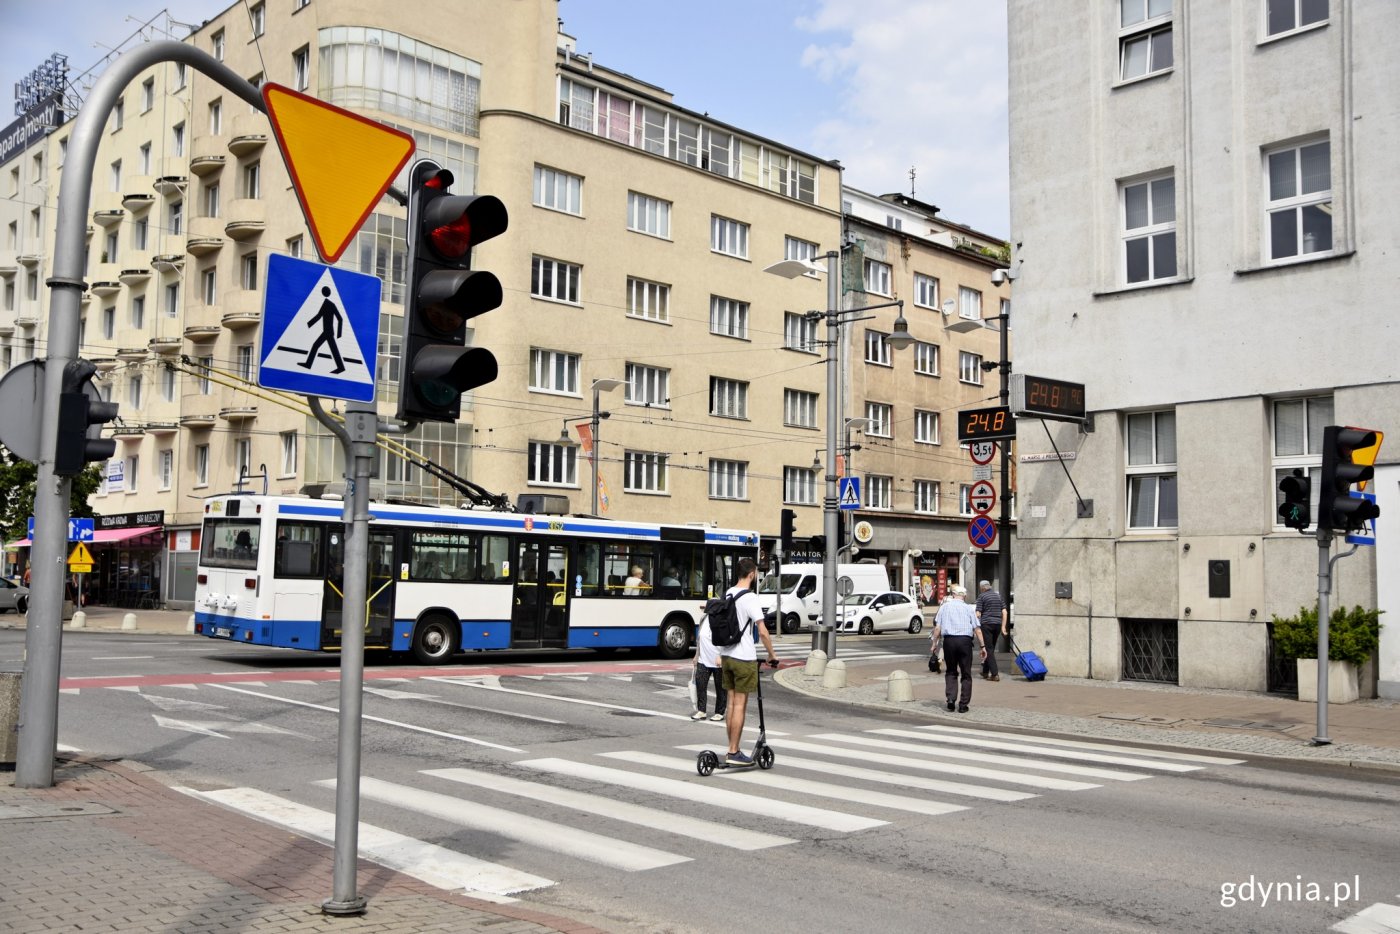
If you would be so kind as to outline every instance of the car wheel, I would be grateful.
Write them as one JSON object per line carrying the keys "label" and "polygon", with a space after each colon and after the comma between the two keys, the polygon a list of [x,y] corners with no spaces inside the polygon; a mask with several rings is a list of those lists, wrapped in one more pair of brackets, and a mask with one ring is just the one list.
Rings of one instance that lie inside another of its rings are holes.
{"label": "car wheel", "polygon": [[789,614],[783,617],[781,629],[783,633],[794,633],[798,632],[801,626],[799,618],[797,614]]}
{"label": "car wheel", "polygon": [[913,617],[910,621],[908,629],[908,633],[915,634],[921,631],[923,625],[923,621],[921,617]]}
{"label": "car wheel", "polygon": [[873,623],[871,619],[867,618],[862,620],[859,626],[859,635],[869,635],[873,633]]}
{"label": "car wheel", "polygon": [[457,650],[459,624],[442,615],[435,615],[422,620],[415,630],[412,649],[415,660],[421,664],[435,664],[447,661]]}
{"label": "car wheel", "polygon": [[28,601],[27,596],[22,595],[16,598],[15,609],[18,614],[27,614],[27,605]]}

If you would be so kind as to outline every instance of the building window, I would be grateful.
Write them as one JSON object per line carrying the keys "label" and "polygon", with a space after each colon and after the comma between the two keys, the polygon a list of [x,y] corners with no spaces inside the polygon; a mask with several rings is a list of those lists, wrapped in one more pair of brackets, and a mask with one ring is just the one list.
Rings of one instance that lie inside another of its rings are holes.
{"label": "building window", "polygon": [[126,483],[125,488],[126,492],[133,493],[138,492],[139,482],[139,466],[140,460],[139,455],[134,454],[127,457],[126,471],[125,478]]}
{"label": "building window", "polygon": [[293,11],[295,12],[305,8],[310,4],[310,0],[294,0],[293,7]]}
{"label": "building window", "polygon": [[215,359],[211,356],[201,356],[197,362],[197,369],[201,374],[197,381],[200,395],[208,395],[212,394],[212,381],[209,376],[213,369]]}
{"label": "building window", "polygon": [[128,401],[132,409],[139,411],[142,406],[143,384],[141,375],[135,375],[130,378],[128,385]]}
{"label": "building window", "polygon": [[281,467],[280,476],[294,476],[298,469],[298,433],[294,431],[280,432]]}
{"label": "building window", "polygon": [[147,176],[151,174],[152,170],[151,142],[146,142],[139,147],[138,154],[140,169],[139,175]]}
{"label": "building window", "polygon": [[133,224],[132,244],[134,249],[139,250],[145,250],[148,248],[149,232],[149,218],[143,217],[136,220]]}
{"label": "building window", "polygon": [[869,259],[864,259],[864,291],[877,294],[883,296],[890,296],[892,287],[892,270],[889,264]]}
{"label": "building window", "polygon": [[974,385],[982,385],[982,359],[980,355],[960,350],[959,357],[959,378],[961,382]]}
{"label": "building window", "polygon": [[158,453],[158,488],[163,491],[171,489],[173,477],[173,450],[163,450]]}
{"label": "building window", "polygon": [[712,214],[711,223],[711,251],[740,258],[748,258],[748,243],[749,225],[741,222]]}
{"label": "building window", "polygon": [[971,320],[982,320],[982,292],[965,286],[959,286],[959,317]]}
{"label": "building window", "polygon": [[1329,0],[1266,0],[1266,29],[1269,36],[1277,35],[1317,23],[1327,22],[1329,15]]}
{"label": "building window", "polygon": [[875,402],[866,402],[865,411],[869,423],[864,430],[866,435],[887,438],[892,436],[892,406],[888,404]]}
{"label": "building window", "polygon": [[871,509],[887,510],[891,509],[892,478],[888,476],[867,475],[865,479],[865,507]]}
{"label": "building window", "polygon": [[784,348],[788,349],[811,353],[817,353],[817,320],[798,313],[786,312],[784,318]]}
{"label": "building window", "polygon": [[710,379],[710,414],[714,416],[741,419],[747,419],[747,382],[715,377]]}
{"label": "building window", "polygon": [[303,236],[296,236],[286,240],[286,251],[289,256],[295,258],[302,258],[304,250]]}
{"label": "building window", "polygon": [[914,273],[914,305],[937,310],[938,304],[939,280],[931,276]]}
{"label": "building window", "polygon": [[914,510],[921,513],[932,514],[937,514],[939,510],[940,482],[928,480],[914,480]]}
{"label": "building window", "polygon": [[531,484],[561,486],[577,486],[577,463],[578,449],[577,445],[531,441],[528,448],[527,482]]}
{"label": "building window", "polygon": [[[810,262],[816,259],[820,245],[816,243],[789,236],[785,236],[784,258],[789,260],[793,259]],[[815,275],[814,271],[805,275]]]}
{"label": "building window", "polygon": [[747,489],[747,462],[712,459],[709,462],[709,498],[714,499],[746,500],[748,496]]}
{"label": "building window", "polygon": [[1176,278],[1177,273],[1174,176],[1169,176],[1123,185],[1121,191],[1123,208],[1124,276],[1127,283]]}
{"label": "building window", "polygon": [[221,99],[211,102],[208,106],[208,127],[210,135],[220,135],[222,126],[222,106]]}
{"label": "building window", "polygon": [[165,298],[164,305],[164,313],[167,318],[175,318],[179,317],[180,307],[180,282],[166,284],[164,294]]}
{"label": "building window", "polygon": [[183,205],[182,201],[176,201],[171,203],[168,210],[167,223],[167,231],[170,235],[177,236],[182,233],[183,223]]}
{"label": "building window", "polygon": [[262,37],[265,31],[265,9],[264,4],[258,3],[249,10],[253,38]]}
{"label": "building window", "polygon": [[210,306],[217,304],[217,273],[216,268],[210,268],[202,271],[201,278],[203,304]]}
{"label": "building window", "polygon": [[218,61],[223,61],[225,48],[225,34],[222,29],[211,35],[211,55]]}
{"label": "building window", "polygon": [[939,345],[918,341],[914,344],[914,367],[916,374],[934,376],[939,376]]}
{"label": "building window", "polygon": [[531,295],[537,298],[573,304],[579,304],[579,286],[581,266],[539,256],[533,256],[532,260],[531,283]]}
{"label": "building window", "polygon": [[141,84],[141,109],[142,113],[148,112],[153,108],[154,100],[154,78],[148,78]]}
{"label": "building window", "polygon": [[[1273,406],[1273,459],[1274,490],[1278,491],[1278,483],[1295,469],[1301,469],[1311,480],[1311,513],[1316,517],[1321,485],[1320,469],[1323,446],[1322,441],[1324,427],[1334,422],[1334,403],[1331,395],[1274,401]],[[1274,525],[1282,526],[1275,509]],[[1281,505],[1284,497],[1277,493],[1277,505]]]}
{"label": "building window", "polygon": [[309,89],[309,48],[305,46],[293,53],[294,89],[305,92]]}
{"label": "building window", "polygon": [[121,160],[116,160],[110,164],[109,191],[120,193],[122,184],[122,164]]}
{"label": "building window", "polygon": [[581,215],[581,201],[582,177],[536,164],[534,168],[534,205],[575,215]]}
{"label": "building window", "polygon": [[397,304],[403,304],[406,287],[407,243],[407,219],[376,212],[366,220],[355,235],[354,242],[339,262],[341,266],[381,279],[381,300]]}
{"label": "building window", "polygon": [[1170,69],[1173,63],[1172,38],[1172,0],[1119,0],[1120,14],[1120,34],[1119,38],[1121,79],[1128,80]]}
{"label": "building window", "polygon": [[748,339],[748,321],[749,303],[712,295],[710,301],[710,332],[717,335],[743,339]]}
{"label": "building window", "polygon": [[236,347],[235,367],[237,376],[245,382],[252,382],[254,377],[254,357],[252,344],[243,344]]}
{"label": "building window", "polygon": [[671,202],[657,198],[629,191],[628,196],[628,229],[662,238],[670,238],[670,224]]}
{"label": "building window", "polygon": [[669,370],[640,364],[627,363],[625,370],[626,380],[625,401],[629,404],[663,407],[669,407]]}
{"label": "building window", "polygon": [[256,161],[244,166],[242,174],[242,197],[249,199],[257,199],[261,197],[260,172],[260,162]]}
{"label": "building window", "polygon": [[234,456],[236,477],[240,479],[251,473],[252,460],[251,453],[251,439],[240,439],[235,441]]}
{"label": "building window", "polygon": [[915,442],[936,445],[941,444],[940,435],[940,417],[938,412],[915,410]]}
{"label": "building window", "polygon": [[576,354],[544,349],[531,349],[530,389],[534,391],[572,395],[579,395],[579,374],[580,356]]}
{"label": "building window", "polygon": [[195,447],[194,460],[195,486],[199,487],[208,486],[209,468],[209,444],[200,444]]}
{"label": "building window", "polygon": [[116,310],[114,306],[110,306],[103,309],[102,318],[102,336],[104,340],[110,341],[114,339],[115,330]]}
{"label": "building window", "polygon": [[[319,30],[318,98],[358,112],[379,111],[429,124],[454,133],[478,136],[481,64],[424,42],[386,30],[374,28],[335,26]],[[466,178],[457,176],[459,187]]]}
{"label": "building window", "polygon": [[124,126],[124,99],[118,98],[113,107],[111,114],[111,132],[119,131]]}
{"label": "building window", "polygon": [[814,429],[818,427],[817,405],[819,397],[817,393],[784,388],[784,424],[788,426]]}
{"label": "building window", "polygon": [[220,185],[216,182],[205,184],[204,191],[203,207],[205,217],[216,218],[220,217]]}
{"label": "building window", "polygon": [[670,286],[633,277],[627,277],[628,297],[627,314],[632,317],[661,322],[669,321],[669,306]]}
{"label": "building window", "polygon": [[902,231],[903,227],[903,219],[894,215],[887,215],[885,223],[890,228],[895,230]]}
{"label": "building window", "polygon": [[171,155],[177,157],[184,156],[185,126],[183,122],[172,126],[171,147],[172,150]]}
{"label": "building window", "polygon": [[959,514],[963,516],[971,516],[973,513],[971,502],[971,485],[967,484],[959,484]]}
{"label": "building window", "polygon": [[176,371],[170,368],[166,368],[161,370],[161,396],[163,401],[167,402],[171,402],[175,401],[176,388]]}
{"label": "building window", "polygon": [[1266,237],[1268,242],[1266,255],[1271,262],[1329,253],[1332,249],[1332,189],[1330,173],[1330,143],[1324,141],[1267,152],[1265,156],[1268,192]]}
{"label": "building window", "polygon": [[817,501],[817,469],[784,466],[784,503],[800,505],[814,505]]}
{"label": "building window", "polygon": [[257,252],[243,255],[240,264],[240,282],[242,289],[251,291],[258,289],[258,259]]}
{"label": "building window", "polygon": [[144,328],[144,319],[145,299],[144,295],[140,295],[131,297],[130,314],[131,328],[139,330]]}
{"label": "building window", "polygon": [[891,356],[890,347],[886,340],[887,335],[881,332],[870,329],[866,329],[864,333],[865,353],[865,362],[885,366],[891,366]]}
{"label": "building window", "polygon": [[661,494],[667,493],[667,476],[668,456],[662,453],[652,452],[626,451],[624,462],[624,490],[630,492]]}
{"label": "building window", "polygon": [[102,259],[103,263],[117,263],[119,258],[118,255],[118,232],[114,230],[107,233],[105,238]]}
{"label": "building window", "polygon": [[1133,529],[1177,528],[1177,483],[1175,427],[1175,414],[1171,411],[1128,414],[1126,419],[1127,437],[1127,469],[1128,528]]}

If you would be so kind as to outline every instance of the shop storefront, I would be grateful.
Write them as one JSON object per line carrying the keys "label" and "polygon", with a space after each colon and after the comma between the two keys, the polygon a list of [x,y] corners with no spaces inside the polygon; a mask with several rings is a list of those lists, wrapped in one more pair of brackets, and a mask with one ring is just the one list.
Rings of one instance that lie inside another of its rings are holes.
{"label": "shop storefront", "polygon": [[152,511],[95,517],[94,539],[89,545],[95,560],[93,574],[88,577],[86,603],[131,608],[155,608],[164,605],[163,581],[165,541],[163,509]]}
{"label": "shop storefront", "polygon": [[974,593],[978,579],[995,579],[998,554],[995,549],[985,551],[973,548],[967,536],[968,517],[929,517],[862,511],[852,519],[852,533],[857,550],[853,560],[873,560],[885,566],[889,572],[892,588],[907,593],[924,605],[936,606],[955,582]]}

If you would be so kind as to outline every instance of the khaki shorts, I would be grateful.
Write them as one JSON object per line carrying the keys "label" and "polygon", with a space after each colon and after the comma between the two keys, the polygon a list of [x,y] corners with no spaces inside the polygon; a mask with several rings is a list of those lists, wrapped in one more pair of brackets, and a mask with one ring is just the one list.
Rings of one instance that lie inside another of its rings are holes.
{"label": "khaki shorts", "polygon": [[726,656],[722,656],[722,685],[728,691],[744,694],[754,693],[758,687],[758,664],[756,660],[752,661],[739,660]]}

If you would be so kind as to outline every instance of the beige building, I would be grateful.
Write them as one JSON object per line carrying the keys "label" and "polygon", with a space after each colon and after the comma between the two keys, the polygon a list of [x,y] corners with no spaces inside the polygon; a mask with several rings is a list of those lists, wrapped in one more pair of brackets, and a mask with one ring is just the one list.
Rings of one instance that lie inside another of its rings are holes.
{"label": "beige building", "polygon": [[[848,328],[847,415],[865,418],[867,390],[893,406],[887,435],[865,439],[855,470],[888,481],[866,509],[881,534],[870,543],[903,588],[910,581],[910,552],[955,552],[945,523],[969,474],[951,436],[915,439],[916,412],[944,413],[980,391],[940,368],[962,350],[994,355],[994,335],[973,335],[947,348],[939,302],[919,308],[920,275],[954,291],[963,283],[996,301],[988,276],[997,261],[975,249],[997,242],[937,218],[930,206],[851,193],[845,201],[883,203],[906,231],[844,208],[840,166],[678,105],[665,90],[575,55],[573,39],[559,31],[557,0],[497,4],[433,2],[406,12],[391,5],[316,0],[232,7],[191,34],[189,41],[252,81],[283,84],[412,133],[418,154],[452,170],[457,193],[493,193],[509,207],[510,229],[477,250],[473,261],[501,278],[505,303],[474,321],[471,340],[496,355],[501,375],[471,395],[457,424],[425,424],[401,439],[411,448],[496,493],[564,495],[574,513],[592,509],[593,477],[578,429],[593,418],[593,387],[600,379],[599,513],[613,519],[714,523],[776,535],[782,505],[796,507],[801,539],[819,530],[823,473],[811,463],[825,441],[824,330],[803,313],[825,306],[826,283],[769,276],[764,267],[783,259],[817,256],[846,242],[890,273],[872,287],[862,269],[846,278],[846,307],[904,297],[911,330],[927,346],[919,373],[911,351],[864,363],[865,331],[892,331],[894,308]],[[99,514],[140,514],[156,528],[104,563],[101,579],[115,589],[136,568],[167,601],[189,600],[201,498],[246,482],[251,489],[317,495],[343,474],[339,447],[305,411],[304,401],[255,387],[267,259],[274,254],[316,257],[266,116],[193,70],[165,63],[132,81],[103,140],[95,176],[81,355],[99,362],[103,392],[122,404],[117,455],[94,505]],[[383,278],[377,401],[386,417],[395,411],[405,283],[406,225],[404,208],[386,197],[368,219],[339,264]],[[9,265],[17,296],[0,314],[14,329],[0,348],[19,363],[45,327],[16,258]],[[385,496],[455,504],[462,498],[420,470],[386,454],[377,482]],[[52,211],[66,126],[35,151],[51,167],[40,211]]]}

